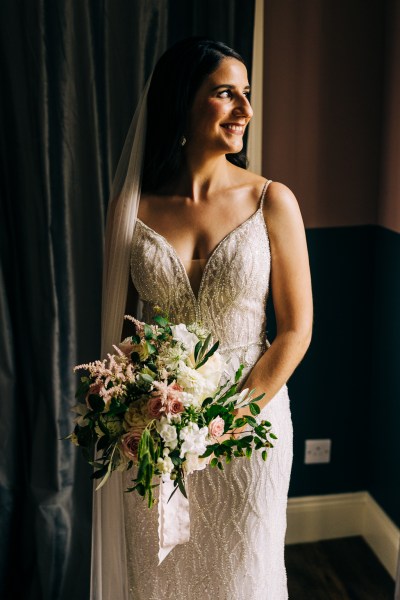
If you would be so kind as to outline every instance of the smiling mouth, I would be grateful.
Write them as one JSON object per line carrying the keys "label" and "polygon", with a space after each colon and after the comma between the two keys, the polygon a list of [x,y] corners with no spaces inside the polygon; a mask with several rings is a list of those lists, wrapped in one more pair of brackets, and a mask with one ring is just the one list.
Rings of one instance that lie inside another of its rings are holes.
{"label": "smiling mouth", "polygon": [[230,133],[237,135],[243,135],[245,127],[244,125],[240,125],[232,123],[225,123],[227,124],[224,124],[220,125]]}

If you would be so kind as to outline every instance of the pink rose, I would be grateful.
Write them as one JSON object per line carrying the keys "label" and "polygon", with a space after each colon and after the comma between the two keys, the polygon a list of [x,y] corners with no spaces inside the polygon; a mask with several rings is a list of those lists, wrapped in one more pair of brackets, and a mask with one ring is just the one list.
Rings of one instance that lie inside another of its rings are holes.
{"label": "pink rose", "polygon": [[184,406],[180,400],[179,399],[171,398],[168,397],[165,409],[167,413],[175,415],[176,414],[182,413],[184,410]]}
{"label": "pink rose", "polygon": [[150,418],[153,418],[158,419],[161,417],[161,413],[164,412],[164,408],[161,397],[157,396],[155,396],[150,398],[147,404],[147,411]]}
{"label": "pink rose", "polygon": [[225,424],[224,420],[219,416],[218,416],[210,422],[208,426],[209,433],[211,437],[216,438],[222,436],[224,432]]}
{"label": "pink rose", "polygon": [[122,451],[126,458],[130,460],[134,460],[137,456],[138,447],[139,443],[143,430],[136,428],[129,431],[129,432],[122,436],[121,441],[121,447]]}

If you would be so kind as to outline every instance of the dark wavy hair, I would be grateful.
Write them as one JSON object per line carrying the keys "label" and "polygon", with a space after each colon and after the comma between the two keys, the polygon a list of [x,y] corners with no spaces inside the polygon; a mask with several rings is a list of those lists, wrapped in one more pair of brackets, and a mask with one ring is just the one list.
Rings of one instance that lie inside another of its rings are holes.
{"label": "dark wavy hair", "polygon": [[[148,94],[147,105],[148,112],[142,187],[143,191],[155,192],[177,175],[182,165],[182,150],[180,141],[183,136],[188,114],[197,91],[206,77],[215,71],[224,58],[233,58],[245,64],[243,58],[235,51],[223,43],[200,37],[191,37],[178,42],[168,49],[157,62],[153,74]],[[242,168],[247,168],[246,154],[242,151],[237,153],[225,155],[230,162]]]}

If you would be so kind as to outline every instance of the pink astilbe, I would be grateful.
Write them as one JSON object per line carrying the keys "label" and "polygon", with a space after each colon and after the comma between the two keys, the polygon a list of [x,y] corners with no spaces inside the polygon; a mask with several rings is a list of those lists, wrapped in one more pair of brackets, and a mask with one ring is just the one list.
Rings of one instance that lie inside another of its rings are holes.
{"label": "pink astilbe", "polygon": [[141,338],[144,334],[144,323],[138,320],[132,316],[130,315],[124,315],[124,319],[130,321],[134,324],[136,329],[136,332]]}
{"label": "pink astilbe", "polygon": [[135,382],[136,376],[135,371],[136,367],[123,352],[119,352],[118,355],[114,355],[108,354],[107,359],[99,360],[89,363],[76,366],[74,371],[83,369],[89,371],[90,377],[93,380],[90,386],[86,400],[89,407],[88,396],[92,394],[99,395],[103,400],[106,406],[111,402],[112,398],[123,397],[126,393],[127,385]]}
{"label": "pink astilbe", "polygon": [[[162,412],[169,414],[178,414],[184,412],[184,406],[181,400],[183,388],[173,381],[169,386],[166,382],[153,381],[153,385],[156,389],[152,393],[152,399],[153,401],[149,407],[149,411],[156,413],[158,409],[160,416]],[[149,403],[150,405],[151,399]]]}

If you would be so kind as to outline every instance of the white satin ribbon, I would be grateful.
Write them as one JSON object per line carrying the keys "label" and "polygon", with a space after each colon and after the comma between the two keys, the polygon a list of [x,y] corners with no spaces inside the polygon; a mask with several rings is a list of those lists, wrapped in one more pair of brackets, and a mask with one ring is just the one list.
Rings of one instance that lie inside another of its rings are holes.
{"label": "white satin ribbon", "polygon": [[158,531],[159,537],[159,551],[158,555],[160,564],[176,545],[188,542],[190,538],[190,525],[189,502],[178,489],[169,501],[168,500],[174,490],[174,482],[165,477],[161,482],[160,486],[158,507],[159,523]]}

